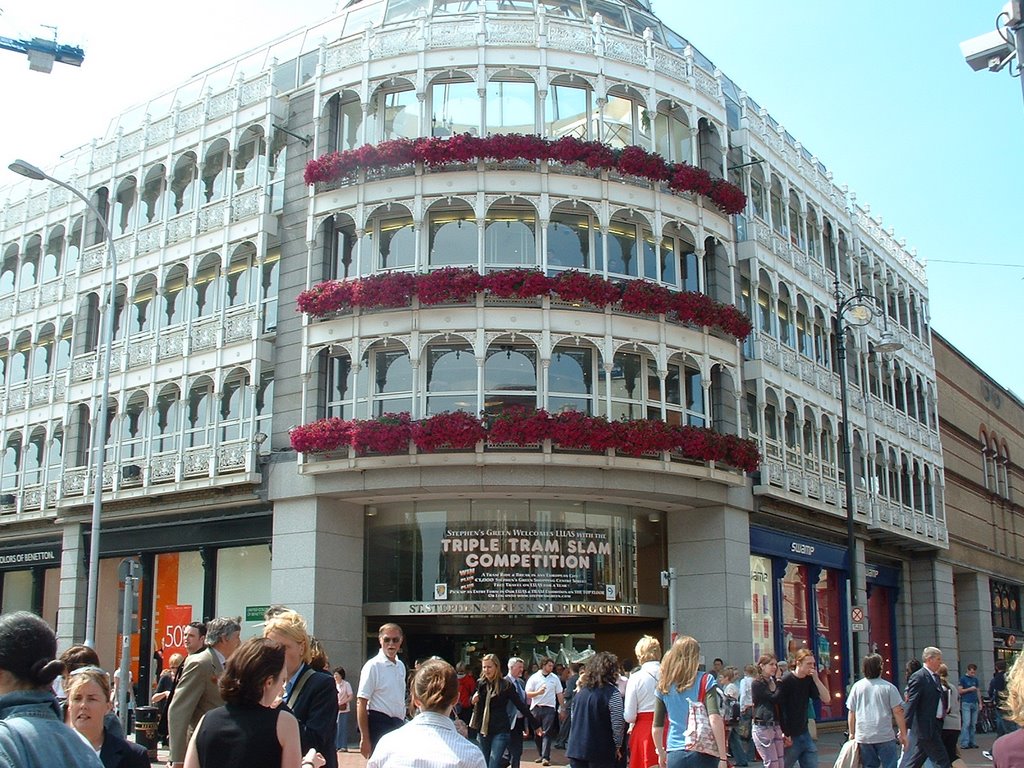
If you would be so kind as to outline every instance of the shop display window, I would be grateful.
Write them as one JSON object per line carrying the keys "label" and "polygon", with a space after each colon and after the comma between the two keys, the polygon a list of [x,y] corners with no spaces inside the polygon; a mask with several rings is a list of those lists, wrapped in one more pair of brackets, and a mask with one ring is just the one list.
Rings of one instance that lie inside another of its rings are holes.
{"label": "shop display window", "polygon": [[842,611],[840,598],[845,582],[845,577],[833,569],[822,569],[815,587],[816,626],[814,650],[817,664],[818,675],[830,693],[829,701],[822,701],[820,719],[841,719],[844,715],[844,692]]}
{"label": "shop display window", "polygon": [[876,586],[869,586],[868,608],[869,626],[869,646],[871,652],[881,655],[883,660],[882,678],[894,683],[894,665],[892,639],[893,635],[892,616],[893,595],[891,588]]}
{"label": "shop display window", "polygon": [[752,643],[754,660],[767,653],[774,653],[774,618],[771,575],[772,571],[772,563],[770,558],[762,556],[750,556],[751,589]]}

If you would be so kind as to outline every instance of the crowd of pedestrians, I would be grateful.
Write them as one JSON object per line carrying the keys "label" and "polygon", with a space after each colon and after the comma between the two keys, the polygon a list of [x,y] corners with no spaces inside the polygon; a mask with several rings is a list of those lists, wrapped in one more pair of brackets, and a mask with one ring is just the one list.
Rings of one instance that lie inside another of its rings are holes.
{"label": "crowd of pedestrians", "polygon": [[[717,768],[761,764],[766,768],[819,768],[813,725],[816,703],[829,698],[811,651],[799,648],[786,663],[767,653],[741,671],[718,659],[704,672],[698,640],[683,635],[663,654],[658,639],[644,635],[634,648],[636,665],[628,675],[614,653],[592,652],[585,662],[564,666],[545,656],[526,677],[524,659],[484,654],[478,670],[464,661],[455,667],[437,656],[416,664],[410,676],[400,656],[404,639],[401,627],[389,621],[378,630],[379,652],[364,663],[354,692],[341,666],[329,672],[328,657],[298,612],[276,606],[266,613],[262,636],[242,642],[240,620],[228,617],[190,624],[185,634],[188,656],[173,656],[160,675],[153,701],[161,707],[161,739],[166,734],[172,768],[335,768],[348,746],[348,714],[355,708],[360,750],[371,768],[412,766],[438,768],[521,768],[524,738],[534,737],[540,766],[550,766],[553,749],[562,749],[571,768]],[[0,767],[143,768],[150,764],[146,749],[126,739],[120,720],[113,715],[112,680],[91,648],[74,645],[57,658],[54,631],[37,616],[23,612],[0,616]],[[944,768],[957,764],[960,750],[973,748],[982,694],[975,664],[951,681],[940,648],[928,647],[907,665],[904,693],[883,678],[883,657],[871,653],[862,660],[862,676],[847,693],[849,739],[836,765],[861,765],[865,768]],[[995,768],[1024,766],[1024,665],[1020,656],[1010,671],[999,665],[987,692],[1002,705],[1004,716],[993,752]]]}

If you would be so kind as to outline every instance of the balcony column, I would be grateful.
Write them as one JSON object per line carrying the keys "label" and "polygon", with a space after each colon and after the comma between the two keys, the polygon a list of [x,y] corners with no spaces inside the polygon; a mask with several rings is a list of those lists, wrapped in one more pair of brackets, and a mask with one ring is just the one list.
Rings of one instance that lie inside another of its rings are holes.
{"label": "balcony column", "polygon": [[955,575],[954,580],[957,622],[957,636],[960,658],[964,670],[969,663],[978,664],[979,680],[987,681],[993,673],[994,644],[992,626],[990,585],[988,575],[975,572],[960,572]]}
{"label": "balcony column", "polygon": [[935,558],[926,556],[911,560],[905,578],[910,581],[908,587],[902,593],[907,595],[907,600],[901,600],[903,607],[903,621],[897,623],[902,627],[900,643],[904,658],[920,657],[922,649],[928,646],[935,646],[942,650],[944,659],[950,668],[950,676],[953,677],[958,655],[955,621],[950,620],[955,614],[952,564]]}

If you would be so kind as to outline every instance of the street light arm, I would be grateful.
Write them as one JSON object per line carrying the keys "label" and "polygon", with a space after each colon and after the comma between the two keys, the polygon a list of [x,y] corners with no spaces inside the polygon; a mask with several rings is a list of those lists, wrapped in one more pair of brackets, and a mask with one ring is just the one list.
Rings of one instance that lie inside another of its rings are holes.
{"label": "street light arm", "polygon": [[101,528],[104,456],[107,437],[107,417],[111,377],[114,309],[117,280],[117,268],[116,247],[111,230],[104,216],[93,202],[80,190],[68,183],[49,175],[36,166],[19,159],[9,165],[10,170],[29,179],[40,181],[46,180],[68,191],[81,200],[96,218],[106,239],[110,269],[110,277],[103,317],[102,342],[105,346],[101,367],[101,389],[98,407],[95,414],[96,424],[94,431],[93,458],[94,469],[88,581],[86,607],[85,645],[95,648],[99,574],[99,544]]}

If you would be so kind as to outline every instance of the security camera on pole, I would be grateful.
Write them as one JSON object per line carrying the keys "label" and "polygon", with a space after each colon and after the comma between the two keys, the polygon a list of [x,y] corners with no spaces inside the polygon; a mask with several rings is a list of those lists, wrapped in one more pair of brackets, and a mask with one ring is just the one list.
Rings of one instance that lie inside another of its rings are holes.
{"label": "security camera on pole", "polygon": [[1016,57],[1016,65],[1009,70],[1011,76],[1020,78],[1022,90],[1024,92],[1024,77],[1020,77],[1022,73],[1021,53],[1024,49],[1024,0],[1012,0],[1004,5],[1002,10],[996,17],[995,30],[960,43],[961,51],[967,64],[975,71],[986,69],[993,72],[1000,72]]}

